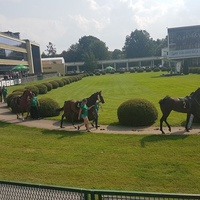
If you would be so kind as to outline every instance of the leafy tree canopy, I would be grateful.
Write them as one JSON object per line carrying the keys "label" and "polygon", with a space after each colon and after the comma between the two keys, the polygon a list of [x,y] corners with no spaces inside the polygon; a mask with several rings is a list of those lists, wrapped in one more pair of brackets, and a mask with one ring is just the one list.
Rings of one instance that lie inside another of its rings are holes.
{"label": "leafy tree canopy", "polygon": [[143,57],[150,56],[151,54],[151,49],[152,39],[147,31],[143,30],[137,30],[137,29],[133,32],[131,32],[130,36],[126,36],[126,39],[125,44],[123,48],[124,53],[126,58],[132,58]]}

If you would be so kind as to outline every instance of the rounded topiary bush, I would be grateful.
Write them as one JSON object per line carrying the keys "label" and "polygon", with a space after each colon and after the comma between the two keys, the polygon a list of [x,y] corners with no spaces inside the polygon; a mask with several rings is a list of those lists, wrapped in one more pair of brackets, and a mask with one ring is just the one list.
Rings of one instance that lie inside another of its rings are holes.
{"label": "rounded topiary bush", "polygon": [[55,111],[60,108],[58,103],[52,99],[50,98],[42,98],[40,99],[39,100],[39,105],[40,103],[39,110],[40,117],[48,117],[57,116],[59,115],[59,111]]}
{"label": "rounded topiary bush", "polygon": [[59,87],[63,87],[64,86],[64,82],[61,80],[56,80],[57,84],[58,82]]}
{"label": "rounded topiary bush", "polygon": [[121,125],[130,126],[147,126],[151,125],[156,121],[158,117],[158,113],[156,107],[150,102],[144,99],[130,99],[121,104],[118,109],[117,112],[119,122]]}
{"label": "rounded topiary bush", "polygon": [[65,86],[67,83],[66,78],[64,78],[61,79],[63,82]]}
{"label": "rounded topiary bush", "polygon": [[58,82],[54,81],[52,81],[48,82],[52,84],[52,89],[55,89],[59,87],[59,86]]}
{"label": "rounded topiary bush", "polygon": [[53,87],[51,83],[47,82],[45,83],[41,83],[43,84],[47,87],[47,91],[51,91]]}
{"label": "rounded topiary bush", "polygon": [[22,88],[21,89],[17,89],[12,92],[12,93],[17,92],[21,92],[22,93],[27,89]]}
{"label": "rounded topiary bush", "polygon": [[13,92],[7,96],[7,106],[10,107],[12,106],[11,103],[13,99],[14,98],[18,96],[21,96],[23,93],[23,91],[15,91]]}
{"label": "rounded topiary bush", "polygon": [[46,94],[47,92],[47,86],[43,84],[39,84],[35,86],[38,88],[39,92],[39,94]]}
{"label": "rounded topiary bush", "polygon": [[39,94],[39,90],[38,87],[34,86],[27,86],[29,87],[25,87],[25,89],[29,89],[30,90],[37,96]]}
{"label": "rounded topiary bush", "polygon": [[71,82],[69,78],[66,78],[65,80],[66,84],[70,84]]}

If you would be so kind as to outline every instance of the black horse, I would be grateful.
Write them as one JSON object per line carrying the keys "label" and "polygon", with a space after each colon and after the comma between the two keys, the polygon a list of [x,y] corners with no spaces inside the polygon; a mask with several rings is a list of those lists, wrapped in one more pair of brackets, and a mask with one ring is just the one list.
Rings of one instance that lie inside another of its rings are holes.
{"label": "black horse", "polygon": [[167,123],[167,119],[172,110],[183,113],[186,113],[187,115],[185,127],[186,131],[189,132],[189,128],[188,125],[191,114],[195,115],[193,116],[198,116],[200,112],[199,107],[200,109],[200,88],[199,88],[194,92],[190,94],[190,95],[183,98],[174,98],[167,96],[159,101],[160,107],[161,110],[163,115],[162,116],[160,120],[160,130],[164,135],[165,131],[164,133],[162,126],[163,122],[164,121],[168,127],[168,128],[171,133],[171,128],[168,122]]}
{"label": "black horse", "polygon": [[[56,111],[60,111],[59,112],[64,110],[64,113],[62,114],[60,127],[62,128],[63,122],[64,117],[66,117],[68,121],[69,119],[74,127],[74,121],[78,121],[78,115],[80,107],[80,105],[81,101],[69,100],[64,102],[64,106]],[[95,104],[97,100],[102,103],[104,103],[105,102],[101,91],[93,94],[89,97],[87,99],[87,106],[89,107]],[[90,121],[92,120],[96,121],[95,122],[96,129],[98,126],[98,122],[95,114],[94,113],[93,109],[90,109],[88,112],[88,117]]]}

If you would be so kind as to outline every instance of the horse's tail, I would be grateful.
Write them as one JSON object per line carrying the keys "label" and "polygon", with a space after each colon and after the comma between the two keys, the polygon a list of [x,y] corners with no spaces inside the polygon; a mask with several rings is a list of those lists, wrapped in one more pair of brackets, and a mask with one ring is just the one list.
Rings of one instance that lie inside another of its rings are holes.
{"label": "horse's tail", "polygon": [[56,109],[56,112],[60,112],[64,110],[64,106],[61,108]]}
{"label": "horse's tail", "polygon": [[56,112],[60,112],[64,110],[67,102],[69,101],[65,101],[63,107],[56,109]]}
{"label": "horse's tail", "polygon": [[161,105],[165,103],[165,102],[171,97],[167,96],[165,97],[159,101],[160,106]]}

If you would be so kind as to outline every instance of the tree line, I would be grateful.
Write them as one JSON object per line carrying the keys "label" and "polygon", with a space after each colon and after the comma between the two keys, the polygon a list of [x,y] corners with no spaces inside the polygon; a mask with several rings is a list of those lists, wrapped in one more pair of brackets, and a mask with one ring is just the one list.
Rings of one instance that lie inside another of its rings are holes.
{"label": "tree line", "polygon": [[161,49],[167,46],[167,38],[154,40],[146,30],[136,30],[126,36],[125,43],[121,50],[116,48],[114,51],[109,51],[106,43],[97,38],[93,36],[84,36],[79,39],[78,43],[71,45],[68,50],[63,50],[61,54],[57,54],[55,45],[51,42],[47,45],[47,49],[42,54],[42,58],[49,57],[63,57],[66,62],[79,62],[81,61],[85,63],[83,67],[84,71],[94,71],[97,67],[97,61],[100,60],[118,59],[131,58],[135,58],[155,56],[161,56]]}

